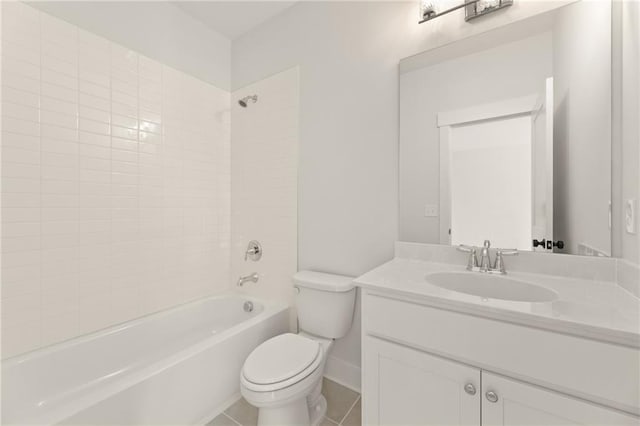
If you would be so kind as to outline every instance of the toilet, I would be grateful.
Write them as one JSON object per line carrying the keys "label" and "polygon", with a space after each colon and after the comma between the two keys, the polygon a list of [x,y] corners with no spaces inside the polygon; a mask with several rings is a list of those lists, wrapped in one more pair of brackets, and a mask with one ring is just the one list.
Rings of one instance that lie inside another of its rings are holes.
{"label": "toilet", "polygon": [[250,404],[258,408],[258,425],[304,426],[308,425],[315,426],[320,423],[326,411],[326,401],[321,392],[324,369],[327,357],[335,339],[345,336],[351,327],[353,319],[356,291],[352,277],[309,271],[300,271],[293,276],[294,285],[297,290],[295,303],[297,308],[300,333],[286,333],[267,340],[252,351],[245,361],[240,376],[241,393]]}

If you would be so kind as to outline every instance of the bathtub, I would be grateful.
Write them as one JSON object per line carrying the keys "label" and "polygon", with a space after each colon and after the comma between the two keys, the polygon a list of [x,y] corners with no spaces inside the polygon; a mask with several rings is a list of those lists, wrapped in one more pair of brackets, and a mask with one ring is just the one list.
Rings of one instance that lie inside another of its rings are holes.
{"label": "bathtub", "polygon": [[[234,295],[223,295],[199,300],[4,361],[2,365],[2,424],[76,424],[91,425],[166,424],[181,425],[206,423],[239,395],[239,377],[242,364],[252,349],[265,340],[288,330],[288,308],[284,305],[270,303]],[[247,313],[244,307],[246,301],[253,303],[253,310]]]}

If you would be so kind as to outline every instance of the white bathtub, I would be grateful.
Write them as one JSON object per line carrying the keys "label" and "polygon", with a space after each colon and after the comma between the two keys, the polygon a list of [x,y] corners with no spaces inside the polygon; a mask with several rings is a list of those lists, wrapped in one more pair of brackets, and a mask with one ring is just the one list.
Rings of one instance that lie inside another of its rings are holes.
{"label": "white bathtub", "polygon": [[199,300],[88,335],[3,361],[2,366],[2,424],[82,424],[86,425],[171,424],[175,425],[198,424],[208,421],[239,393],[239,376],[242,363],[251,350],[263,341],[288,330],[288,311],[286,306],[251,299],[255,309],[246,313],[242,306],[249,299],[236,295],[226,295]]}

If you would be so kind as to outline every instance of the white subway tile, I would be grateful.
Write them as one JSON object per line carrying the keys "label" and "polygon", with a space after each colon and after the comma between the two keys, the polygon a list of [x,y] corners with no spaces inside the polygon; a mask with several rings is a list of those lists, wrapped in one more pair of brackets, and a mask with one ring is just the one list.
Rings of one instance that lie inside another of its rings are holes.
{"label": "white subway tile", "polygon": [[51,222],[47,221],[42,222],[41,231],[42,235],[47,235],[45,236],[64,234],[68,235],[71,234],[77,234],[79,231],[79,223],[76,221],[55,221]]}
{"label": "white subway tile", "polygon": [[59,167],[53,166],[43,165],[41,171],[43,181],[48,179],[59,180],[64,180],[77,181],[78,177],[78,169],[69,167]]}
{"label": "white subway tile", "polygon": [[37,165],[21,163],[14,163],[7,161],[3,161],[2,174],[3,177],[7,177],[29,179],[40,179],[40,167]]}
{"label": "white subway tile", "polygon": [[[64,154],[73,156],[77,157],[79,150],[77,142],[66,140],[43,138],[41,146],[42,148],[42,152]],[[75,165],[77,168],[77,160]]]}
{"label": "white subway tile", "polygon": [[79,121],[79,131],[94,133],[102,135],[110,135],[110,125],[104,122],[91,120],[81,117]]}
{"label": "white subway tile", "polygon": [[40,110],[40,119],[42,124],[48,124],[56,126],[63,127],[70,129],[78,129],[78,119],[76,115],[71,115],[59,112],[44,110]]}
{"label": "white subway tile", "polygon": [[102,146],[92,145],[81,143],[79,146],[79,151],[81,156],[101,158],[111,159],[111,149],[107,147]]}
{"label": "white subway tile", "polygon": [[89,95],[108,100],[110,99],[110,89],[102,85],[91,82],[84,80],[80,80],[79,84],[79,88],[80,92],[85,93]]}
{"label": "white subway tile", "polygon": [[30,78],[34,80],[39,80],[41,71],[40,67],[36,64],[17,59],[10,57],[3,57],[2,67],[3,73],[7,73],[7,72],[12,74]]}
{"label": "white subway tile", "polygon": [[3,101],[2,104],[2,112],[3,116],[18,119],[36,122],[39,120],[39,110],[33,107],[10,102]]}
{"label": "white subway tile", "polygon": [[14,163],[24,163],[34,165],[40,165],[40,153],[37,151],[17,148],[10,146],[6,146],[2,148],[2,156],[3,160]]}
{"label": "white subway tile", "polygon": [[78,208],[60,207],[49,207],[45,208],[42,208],[41,215],[43,222],[50,221],[77,221],[79,217],[79,212]]}
{"label": "white subway tile", "polygon": [[104,72],[105,68],[101,64],[93,62],[86,60],[81,60],[79,68],[79,77],[81,81],[85,81],[96,84],[106,87],[110,87],[110,78],[108,73]]}
{"label": "white subway tile", "polygon": [[78,81],[76,76],[57,70],[45,68],[41,68],[41,81],[44,82],[63,87],[70,90],[77,91],[78,89]]}
{"label": "white subway tile", "polygon": [[111,170],[111,162],[109,159],[90,157],[84,157],[84,156],[80,158],[80,168],[84,169],[88,169],[100,171],[107,171],[107,172]]}
{"label": "white subway tile", "polygon": [[90,107],[95,109],[99,109],[105,111],[111,111],[111,104],[109,100],[81,92],[78,95],[78,100],[79,104]]}
{"label": "white subway tile", "polygon": [[106,148],[111,146],[111,139],[108,134],[101,134],[88,132],[81,130],[79,132],[79,142],[82,144],[94,145],[104,147]]}
{"label": "white subway tile", "polygon": [[48,166],[68,168],[78,168],[78,157],[77,152],[65,153],[47,151],[43,151],[40,153],[41,157],[41,162],[43,166]]}
{"label": "white subway tile", "polygon": [[138,99],[136,94],[125,93],[115,90],[111,90],[111,97],[112,103],[121,104],[133,108],[138,108]]}
{"label": "white subway tile", "polygon": [[[196,79],[22,4],[11,13],[19,20],[4,18],[9,23],[8,37],[3,37],[3,155],[2,159],[3,243],[3,297],[11,296],[10,327],[3,321],[3,336],[10,335],[8,353],[16,353],[67,338],[216,291],[210,282],[217,279],[222,290],[227,286],[230,221],[230,168],[229,121],[211,119],[229,103],[229,95]],[[270,151],[255,149],[262,156],[269,159]],[[266,183],[259,188],[271,189]]]}
{"label": "white subway tile", "polygon": [[138,129],[138,120],[134,117],[127,116],[116,114],[112,114],[111,123],[112,125],[121,127],[123,128]]}
{"label": "white subway tile", "polygon": [[111,183],[111,173],[107,171],[96,170],[86,169],[80,169],[80,181],[84,182],[107,183]]}
{"label": "white subway tile", "polygon": [[40,107],[43,111],[44,110],[52,111],[69,115],[74,116],[78,114],[78,104],[74,101],[70,102],[48,97],[46,96],[41,96]]}
{"label": "white subway tile", "polygon": [[78,93],[77,89],[68,88],[60,85],[50,83],[43,81],[41,84],[41,89],[40,91],[42,95],[64,101],[73,103],[78,101]]}
{"label": "white subway tile", "polygon": [[39,97],[38,92],[34,93],[13,88],[8,86],[3,82],[2,87],[2,100],[5,102],[9,102],[30,107],[35,108],[39,108]]}
{"label": "white subway tile", "polygon": [[78,142],[78,133],[77,129],[71,128],[62,127],[43,123],[41,126],[41,136],[43,139],[46,138],[54,139],[63,141],[74,142]]}
{"label": "white subway tile", "polygon": [[5,57],[19,60],[40,66],[40,49],[28,45],[23,43],[22,40],[19,42],[3,39],[2,42],[2,56]]}
{"label": "white subway tile", "polygon": [[2,197],[2,202],[3,208],[36,208],[41,206],[40,194],[30,193],[20,193],[14,192],[12,193],[3,193],[1,199]]}
{"label": "white subway tile", "polygon": [[111,137],[111,146],[113,150],[119,150],[138,151],[138,143],[136,140],[117,138],[119,137]]}
{"label": "white subway tile", "polygon": [[117,102],[111,102],[111,110],[113,114],[123,115],[127,116],[134,117],[134,118],[138,116],[138,111],[137,107]]}
{"label": "white subway tile", "polygon": [[30,136],[36,136],[36,137],[40,135],[40,126],[37,122],[17,119],[9,117],[3,117],[2,121],[3,127],[3,132],[13,133]]}
{"label": "white subway tile", "polygon": [[3,70],[2,81],[3,86],[31,93],[36,94],[40,93],[41,83],[39,79],[31,78],[27,76],[13,72]]}
{"label": "white subway tile", "polygon": [[97,121],[105,123],[110,123],[111,119],[111,116],[108,111],[93,108],[83,105],[79,105],[79,114],[80,118],[83,118]]}

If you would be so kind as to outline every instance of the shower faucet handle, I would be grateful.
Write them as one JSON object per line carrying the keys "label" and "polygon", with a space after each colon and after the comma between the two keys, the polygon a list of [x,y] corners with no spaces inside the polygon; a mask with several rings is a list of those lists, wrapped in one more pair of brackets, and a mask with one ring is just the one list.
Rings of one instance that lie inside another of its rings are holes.
{"label": "shower faucet handle", "polygon": [[247,249],[245,253],[244,259],[246,262],[249,258],[253,261],[260,261],[262,254],[262,248],[260,244],[257,240],[251,240],[248,245]]}

